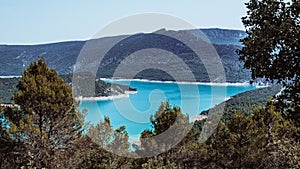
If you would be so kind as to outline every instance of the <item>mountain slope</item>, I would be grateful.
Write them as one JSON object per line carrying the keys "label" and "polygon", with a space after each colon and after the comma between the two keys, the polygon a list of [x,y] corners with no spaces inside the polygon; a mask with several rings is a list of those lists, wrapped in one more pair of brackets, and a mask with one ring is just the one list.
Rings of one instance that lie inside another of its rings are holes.
{"label": "mountain slope", "polygon": [[[176,37],[178,36],[187,40],[192,40],[191,34],[196,35],[203,32],[214,46],[220,57],[225,70],[227,82],[242,82],[250,80],[250,71],[243,69],[243,63],[239,62],[236,50],[241,47],[239,39],[246,36],[245,32],[236,30],[212,29],[196,29],[194,30],[172,31],[160,30],[150,34],[138,34],[131,36],[123,36],[109,37],[96,40],[97,45],[101,48],[106,48],[106,42],[113,38],[118,39],[125,38],[121,43],[114,46],[106,55],[97,74],[98,77],[113,77],[113,74],[116,68],[127,56],[135,51],[147,48],[155,48],[172,51],[174,53],[184,60],[184,62],[188,64],[195,76],[197,81],[208,82],[210,80],[203,64],[188,48],[181,46],[182,44],[175,39],[169,38],[155,34],[158,32],[166,34],[171,34]],[[86,42],[87,41],[79,41],[75,42],[64,42],[51,44],[37,45],[0,45],[0,55],[1,63],[0,76],[11,75],[21,75],[23,69],[27,67],[30,62],[41,56],[44,56],[50,68],[51,67],[56,68],[59,74],[67,74],[72,73],[74,64],[75,64],[80,51]],[[175,80],[164,72],[157,70],[146,70],[136,75],[135,78],[139,78],[157,80]],[[174,66],[174,70],[178,67],[179,63],[174,61],[172,62],[168,62],[161,66]],[[136,59],[134,64],[138,65],[147,64],[144,60]],[[123,78],[127,78],[126,76],[131,74],[135,71],[128,69],[123,76]],[[185,72],[182,72],[182,76],[184,81]],[[192,43],[198,43],[196,41]]]}

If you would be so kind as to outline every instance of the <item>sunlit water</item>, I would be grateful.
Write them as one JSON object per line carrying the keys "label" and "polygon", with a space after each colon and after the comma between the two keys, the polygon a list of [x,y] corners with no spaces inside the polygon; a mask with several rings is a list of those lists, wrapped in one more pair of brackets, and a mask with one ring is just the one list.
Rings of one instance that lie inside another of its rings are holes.
{"label": "sunlit water", "polygon": [[127,97],[112,100],[90,101],[81,101],[79,108],[80,110],[87,109],[88,113],[86,119],[92,123],[97,123],[106,116],[110,118],[112,126],[116,128],[124,125],[131,139],[138,139],[141,132],[146,129],[151,129],[150,119],[150,115],[155,113],[158,109],[161,102],[165,101],[169,101],[172,106],[176,105],[181,108],[182,112],[192,117],[200,113],[204,110],[206,110],[236,94],[255,89],[255,85],[243,84],[216,85],[202,84],[183,84],[159,82],[141,81],[137,80],[133,81],[123,80],[118,81],[113,81],[113,83],[129,85],[133,88],[135,88],[139,91],[135,94],[131,94]]}

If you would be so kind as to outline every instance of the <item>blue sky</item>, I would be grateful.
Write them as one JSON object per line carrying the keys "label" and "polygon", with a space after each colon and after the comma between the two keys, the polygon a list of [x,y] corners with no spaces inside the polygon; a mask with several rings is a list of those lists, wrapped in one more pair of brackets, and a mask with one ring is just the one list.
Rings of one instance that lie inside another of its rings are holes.
{"label": "blue sky", "polygon": [[85,40],[90,38],[102,28],[112,22],[124,17],[141,13],[150,12],[168,14],[182,19],[199,28],[211,28],[244,29],[240,18],[246,14],[246,9],[244,4],[247,0],[185,0],[187,1],[179,0],[111,0],[107,1],[99,0],[50,0],[46,1],[36,0],[0,0],[0,44],[36,44],[63,41],[78,40]]}

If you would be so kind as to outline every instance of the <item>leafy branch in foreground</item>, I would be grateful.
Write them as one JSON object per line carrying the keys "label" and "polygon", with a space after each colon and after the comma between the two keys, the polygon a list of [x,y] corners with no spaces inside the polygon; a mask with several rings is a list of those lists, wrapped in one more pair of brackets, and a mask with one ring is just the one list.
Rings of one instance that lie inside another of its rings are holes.
{"label": "leafy branch in foreground", "polygon": [[266,78],[267,80],[276,81],[281,84],[282,84],[285,89],[278,98],[278,109],[293,120],[298,126],[300,132],[300,51],[300,46],[299,42],[300,36],[300,4],[299,0],[292,0],[289,2],[282,0],[251,0],[246,5],[248,9],[247,16],[242,18],[243,24],[245,25],[248,36],[242,40],[243,48],[238,51],[241,60],[245,62],[245,68],[251,69],[253,78]]}

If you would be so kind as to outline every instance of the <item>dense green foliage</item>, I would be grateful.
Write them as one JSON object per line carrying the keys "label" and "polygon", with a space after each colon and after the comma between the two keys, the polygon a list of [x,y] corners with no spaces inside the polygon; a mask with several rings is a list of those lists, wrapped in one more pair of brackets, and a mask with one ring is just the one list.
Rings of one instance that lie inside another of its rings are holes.
{"label": "dense green foliage", "polygon": [[246,28],[248,36],[242,40],[244,45],[243,49],[239,51],[240,59],[241,60],[245,61],[245,67],[251,69],[253,78],[257,78],[262,77],[272,81],[275,80],[286,88],[278,99],[279,110],[284,113],[296,122],[300,128],[300,64],[300,45],[299,41],[300,37],[300,4],[299,0],[292,0],[289,2],[282,0],[250,0],[250,2],[246,4],[248,9],[247,16],[243,17],[242,20]]}
{"label": "dense green foliage", "polygon": [[21,143],[25,149],[21,151],[25,153],[24,157],[30,165],[39,168],[58,168],[74,162],[69,161],[66,163],[65,159],[73,159],[73,153],[76,152],[76,145],[80,138],[82,128],[80,114],[73,104],[73,99],[71,89],[56,73],[55,69],[49,69],[46,64],[43,58],[35,62],[31,63],[29,67],[24,72],[22,77],[17,85],[18,91],[14,94],[13,99],[18,106],[4,108],[3,112],[6,120],[8,120],[9,127],[8,131],[10,136],[14,142]]}
{"label": "dense green foliage", "polygon": [[[84,168],[88,169],[93,168],[121,168],[125,166],[130,166],[130,161],[119,155],[125,155],[130,152],[129,147],[130,145],[128,141],[128,135],[126,131],[124,126],[119,127],[118,129],[114,130],[110,123],[109,117],[104,117],[104,121],[100,120],[100,123],[89,127],[87,135],[84,137],[88,140],[84,143],[90,145],[85,147],[84,151],[86,152],[82,162],[77,166],[80,168]],[[118,155],[114,154],[117,153]]]}
{"label": "dense green foliage", "polygon": [[299,168],[300,163],[299,158],[299,143],[295,143],[296,128],[291,121],[285,120],[279,113],[275,111],[275,107],[271,104],[264,109],[258,109],[254,111],[253,115],[249,116],[239,113],[235,114],[229,121],[220,123],[218,129],[214,134],[207,142],[209,155],[211,159],[210,165],[217,168],[294,168],[292,167]]}
{"label": "dense green foliage", "polygon": [[[299,150],[300,146],[295,137],[297,130],[295,126],[290,120],[286,120],[279,112],[276,112],[273,103],[269,102],[265,108],[261,108],[255,109],[251,115],[247,115],[244,113],[235,113],[231,118],[226,121],[220,122],[214,134],[204,143],[199,142],[199,135],[202,129],[203,122],[196,121],[192,129],[184,139],[170,150],[163,153],[157,156],[146,159],[139,159],[136,167],[155,168],[300,168],[300,154]],[[151,131],[147,130],[142,133],[141,137],[145,136],[149,137],[153,136],[156,131],[165,130],[164,125],[159,128],[155,128]],[[159,109],[171,110],[167,103],[163,103]],[[169,118],[168,111],[165,113],[162,118]],[[155,142],[152,146],[159,146],[159,142]],[[146,144],[142,142],[142,147]],[[141,153],[140,149],[137,154]]]}
{"label": "dense green foliage", "polygon": [[153,129],[154,130],[144,130],[141,134],[141,146],[137,150],[138,155],[143,156],[149,156],[159,154],[162,152],[168,151],[170,149],[175,145],[181,141],[181,136],[185,136],[187,133],[190,125],[189,123],[189,119],[187,115],[182,114],[181,109],[175,106],[171,107],[168,102],[166,102],[161,104],[158,110],[153,117],[152,115],[150,119]]}

